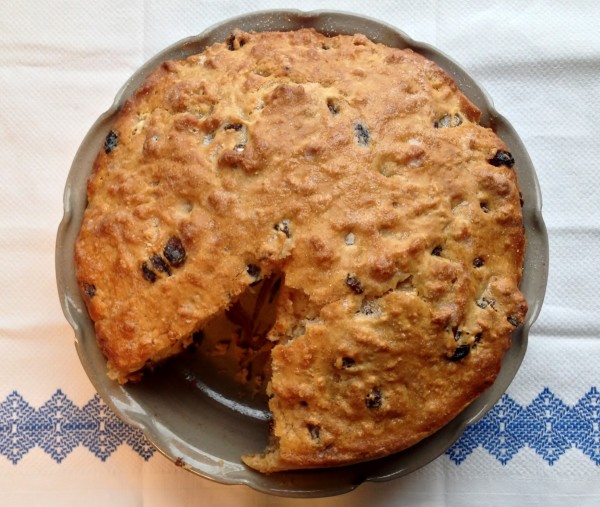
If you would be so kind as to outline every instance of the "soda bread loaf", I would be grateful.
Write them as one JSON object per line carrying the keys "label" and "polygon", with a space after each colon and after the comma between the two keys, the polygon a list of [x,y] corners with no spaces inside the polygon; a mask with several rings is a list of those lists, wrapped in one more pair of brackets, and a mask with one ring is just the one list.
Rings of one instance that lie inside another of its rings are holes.
{"label": "soda bread loaf", "polygon": [[414,52],[375,44],[362,35],[327,37],[310,29],[289,32],[233,33],[230,38],[182,61],[165,61],[123,105],[95,162],[88,186],[88,204],[76,246],[77,277],[112,378],[122,382],[139,378],[143,369],[183,350],[217,313],[231,306],[248,287],[270,276],[283,276],[275,322],[268,336],[275,344],[271,352],[270,407],[272,414],[271,443],[264,454],[243,457],[246,464],[263,472],[347,464],[383,456],[411,446],[447,423],[495,381],[514,329],[523,321],[528,306],[519,290],[525,245],[519,189],[509,150],[493,131],[478,124],[480,113],[442,69]]}

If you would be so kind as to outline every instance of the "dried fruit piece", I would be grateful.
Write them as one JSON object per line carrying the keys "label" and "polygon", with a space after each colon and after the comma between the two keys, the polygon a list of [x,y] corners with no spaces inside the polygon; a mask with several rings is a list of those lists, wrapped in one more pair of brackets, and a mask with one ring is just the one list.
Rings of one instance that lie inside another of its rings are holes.
{"label": "dried fruit piece", "polygon": [[94,296],[96,292],[96,288],[94,284],[84,283],[83,285],[83,289],[85,293],[90,299]]}
{"label": "dried fruit piece", "polygon": [[244,46],[246,41],[243,37],[238,37],[236,33],[232,33],[226,40],[227,49],[231,51],[233,51],[240,48]]}
{"label": "dried fruit piece", "polygon": [[170,277],[172,273],[170,267],[166,261],[158,254],[155,254],[151,256],[150,260],[153,266],[157,271],[168,274]]}
{"label": "dried fruit piece", "polygon": [[356,363],[355,360],[349,357],[343,357],[342,360],[342,368],[349,368],[353,367]]}
{"label": "dried fruit piece", "polygon": [[458,361],[464,358],[469,354],[470,350],[470,346],[468,345],[459,345],[455,350],[453,355],[447,359],[451,361]]}
{"label": "dried fruit piece", "polygon": [[327,105],[329,110],[333,115],[337,115],[339,113],[340,109],[338,104],[332,99],[328,99],[327,101]]}
{"label": "dried fruit piece", "polygon": [[516,317],[513,316],[509,316],[507,319],[509,323],[515,327],[518,327],[519,323],[519,322]]}
{"label": "dried fruit piece", "polygon": [[486,307],[491,306],[494,310],[495,308],[495,300],[492,300],[485,297],[482,297],[481,299],[476,302],[477,306],[478,306],[483,309],[488,308]]}
{"label": "dried fruit piece", "polygon": [[260,282],[260,280],[261,268],[258,266],[254,264],[250,264],[246,266],[246,271],[250,277],[254,278],[256,281],[250,284],[250,286],[253,286]]}
{"label": "dried fruit piece", "polygon": [[173,267],[178,267],[183,264],[186,258],[186,252],[184,247],[180,239],[175,236],[171,236],[168,241],[166,245],[163,250],[163,255],[169,262]]}
{"label": "dried fruit piece", "polygon": [[141,266],[142,273],[144,278],[148,281],[152,283],[154,283],[155,282],[157,278],[156,274],[149,266],[146,262],[143,262]]}
{"label": "dried fruit piece", "polygon": [[436,256],[440,256],[442,251],[442,247],[438,245],[432,250],[431,255]]}
{"label": "dried fruit piece", "polygon": [[308,432],[309,430],[310,435],[313,440],[319,440],[321,428],[319,426],[312,424],[308,423],[307,426]]}
{"label": "dried fruit piece", "polygon": [[379,388],[375,387],[365,398],[365,403],[368,409],[377,409],[381,407],[383,401],[381,392],[380,392]]}
{"label": "dried fruit piece", "polygon": [[456,326],[452,328],[452,333],[455,341],[459,341],[462,335],[462,331],[457,327],[459,326]]}
{"label": "dried fruit piece", "polygon": [[111,130],[106,137],[104,145],[104,150],[106,154],[109,154],[112,150],[118,146],[119,142],[119,137],[116,131]]}
{"label": "dried fruit piece", "polygon": [[515,161],[510,152],[502,150],[499,150],[492,159],[489,159],[488,162],[492,165],[497,167],[501,165],[504,165],[508,167],[513,167]]}
{"label": "dried fruit piece", "polygon": [[354,132],[356,141],[359,145],[364,146],[368,146],[370,138],[370,135],[368,130],[365,126],[360,123],[356,123],[354,127]]}
{"label": "dried fruit piece", "polygon": [[363,289],[362,285],[358,279],[353,275],[352,274],[348,274],[345,282],[347,286],[351,288],[356,294],[362,294],[364,289]]}
{"label": "dried fruit piece", "polygon": [[485,262],[484,261],[481,257],[476,257],[473,261],[473,263],[472,263],[475,268],[480,268],[480,267],[484,266]]}
{"label": "dried fruit piece", "polygon": [[274,230],[284,233],[287,238],[290,238],[289,221],[290,220],[284,219],[279,223],[274,226]]}

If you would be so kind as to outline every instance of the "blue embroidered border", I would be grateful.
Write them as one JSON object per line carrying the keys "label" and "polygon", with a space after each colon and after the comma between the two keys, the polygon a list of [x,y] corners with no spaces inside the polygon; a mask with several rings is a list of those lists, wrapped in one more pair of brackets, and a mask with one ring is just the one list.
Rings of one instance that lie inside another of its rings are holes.
{"label": "blue embroidered border", "polygon": [[[478,447],[482,447],[505,466],[521,448],[528,447],[534,449],[549,465],[553,465],[567,449],[577,448],[587,455],[596,466],[600,466],[600,395],[596,387],[592,387],[574,406],[570,407],[546,388],[527,406],[521,406],[506,394],[482,420],[466,429],[462,436],[445,454],[458,466]],[[38,409],[34,408],[15,390],[0,405],[0,454],[16,465],[33,447],[38,446],[59,464],[78,446],[82,445],[104,462],[122,443],[128,445],[145,460],[150,459],[156,451],[140,431],[122,422],[96,395],[82,407],[77,407],[59,388],[51,398]]]}
{"label": "blue embroidered border", "polygon": [[592,387],[574,406],[569,407],[546,387],[527,407],[521,406],[506,394],[501,399],[486,416],[477,423],[467,428],[458,441],[447,452],[447,454],[458,466],[480,445],[505,466],[522,447],[530,447],[550,465],[554,464],[566,450],[574,447],[580,450],[592,460],[596,465],[600,467],[600,396],[596,387]]}
{"label": "blue embroidered border", "polygon": [[97,457],[104,461],[123,443],[128,445],[143,458],[147,461],[155,452],[155,448],[149,443],[140,430],[134,428],[124,423],[108,408],[97,394],[81,408],[77,407],[59,388],[51,398],[38,409],[34,409],[18,392],[14,391],[0,404],[0,453],[16,465],[36,444],[60,464],[77,446],[82,445],[87,448]]}

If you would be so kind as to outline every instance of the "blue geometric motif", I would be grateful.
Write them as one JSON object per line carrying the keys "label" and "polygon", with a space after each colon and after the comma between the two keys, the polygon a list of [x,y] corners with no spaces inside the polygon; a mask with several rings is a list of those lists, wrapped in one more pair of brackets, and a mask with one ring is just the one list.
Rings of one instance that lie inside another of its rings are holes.
{"label": "blue geometric motif", "polygon": [[33,417],[31,438],[59,464],[78,444],[78,432],[77,425],[79,417],[79,410],[69,398],[59,389],[36,413]]}
{"label": "blue geometric motif", "polygon": [[521,424],[535,427],[537,431],[530,431],[526,440],[533,449],[551,465],[571,447],[571,442],[566,438],[561,430],[570,419],[570,411],[568,406],[554,395],[549,389],[545,388],[524,411],[527,415]]}
{"label": "blue geometric motif", "polygon": [[594,461],[596,465],[600,465],[600,395],[594,386],[573,408],[574,417],[572,423],[565,430],[571,440],[577,448],[581,450]]}
{"label": "blue geometric motif", "polygon": [[[450,460],[459,466],[476,448],[481,447],[505,466],[524,447],[532,448],[548,465],[553,465],[568,449],[575,448],[583,452],[596,466],[600,466],[600,392],[594,386],[571,408],[546,387],[528,406],[522,406],[505,394],[486,416],[465,430],[460,438],[446,453]],[[80,409],[59,389],[38,409],[33,408],[18,392],[12,391],[0,405],[0,453],[15,465],[34,447],[39,447],[59,464],[77,447],[82,445],[101,460],[106,461],[120,445],[127,445],[147,462],[157,451],[140,431],[122,422],[106,405],[97,394]]]}
{"label": "blue geometric motif", "polygon": [[80,444],[90,450],[95,456],[104,461],[122,444],[127,444],[145,460],[149,459],[155,454],[155,449],[140,431],[124,423],[108,408],[97,394],[80,409],[59,389],[37,410],[30,406],[17,391],[13,391],[0,405],[0,453],[16,465],[27,452],[37,445],[59,464]]}
{"label": "blue geometric motif", "polygon": [[116,450],[119,445],[125,441],[127,432],[133,429],[120,420],[96,394],[82,409],[83,419],[84,423],[82,429],[81,443],[99,458],[104,461]]}
{"label": "blue geometric motif", "polygon": [[600,394],[595,386],[571,408],[557,397],[550,389],[546,388],[526,407],[521,406],[505,393],[500,400],[484,418],[466,429],[460,438],[446,453],[453,462],[459,465],[480,445],[505,466],[519,450],[525,447],[531,448],[551,466],[569,449],[578,448],[600,467]]}
{"label": "blue geometric motif", "polygon": [[522,446],[522,444],[518,437],[518,417],[523,409],[509,397],[505,395],[499,401],[480,422],[481,427],[479,428],[484,435],[493,436],[493,438],[488,438],[480,441],[484,448],[504,465],[515,455]]}
{"label": "blue geometric motif", "polygon": [[14,392],[9,395],[5,401],[0,404],[0,453],[6,457],[15,464],[32,448],[35,446],[33,432],[31,431],[32,419],[35,413],[33,408],[18,393]]}

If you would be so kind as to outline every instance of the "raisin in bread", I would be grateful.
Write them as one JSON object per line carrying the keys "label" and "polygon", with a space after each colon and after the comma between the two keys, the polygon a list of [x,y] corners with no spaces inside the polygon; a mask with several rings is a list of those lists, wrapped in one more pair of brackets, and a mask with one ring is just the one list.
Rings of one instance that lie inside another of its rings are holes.
{"label": "raisin in bread", "polygon": [[283,33],[235,33],[227,40],[185,60],[164,62],[123,106],[96,161],[88,185],[88,203],[75,251],[79,283],[95,327],[99,346],[108,359],[109,376],[122,382],[139,377],[144,368],[183,350],[217,313],[231,306],[249,286],[271,275],[284,276],[277,306],[277,317],[268,337],[276,343],[271,352],[270,408],[273,416],[271,445],[263,454],[243,457],[248,465],[263,472],[340,465],[376,458],[408,447],[442,427],[484,391],[495,380],[514,329],[523,321],[527,306],[519,289],[525,245],[518,185],[509,151],[493,131],[478,124],[480,113],[444,71],[416,53],[376,44],[361,35],[328,37],[308,29]]}

